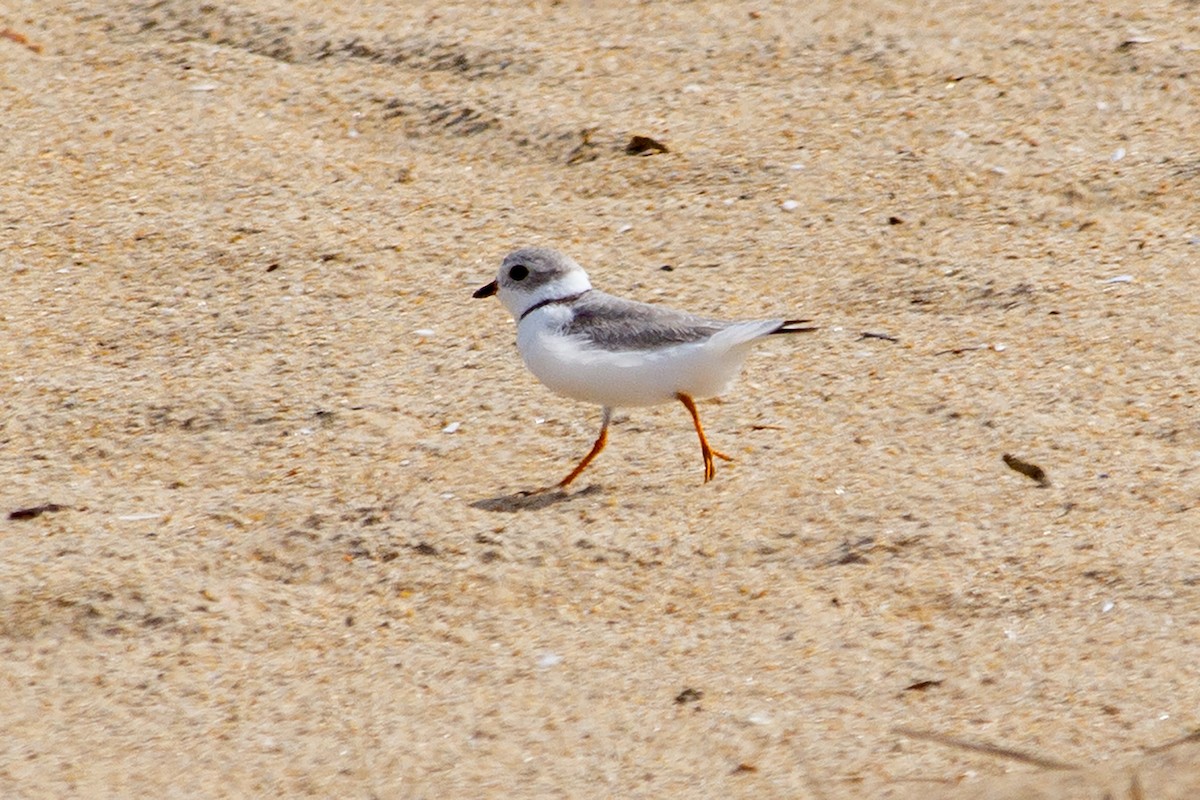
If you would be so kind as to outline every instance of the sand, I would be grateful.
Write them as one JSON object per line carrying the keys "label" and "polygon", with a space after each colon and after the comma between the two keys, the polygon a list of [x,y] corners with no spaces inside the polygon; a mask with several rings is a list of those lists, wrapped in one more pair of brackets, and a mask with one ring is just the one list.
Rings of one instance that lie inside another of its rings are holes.
{"label": "sand", "polygon": [[[394,3],[7,0],[0,8],[0,223],[0,387],[0,797],[197,797],[1200,798],[1200,136],[1200,16],[1195,2],[841,3],[646,2]],[[520,495],[562,477],[590,446],[599,409],[552,395],[521,366],[511,320],[495,300],[470,299],[511,248],[550,244],[574,255],[604,290],[726,317],[810,316],[822,330],[762,343],[733,391],[700,409],[713,445],[735,456],[707,486],[688,414],[680,405],[618,411],[607,449],[567,495]],[[626,153],[632,136],[651,137],[668,152]],[[1005,465],[1006,453],[1043,470],[1041,483]]]}

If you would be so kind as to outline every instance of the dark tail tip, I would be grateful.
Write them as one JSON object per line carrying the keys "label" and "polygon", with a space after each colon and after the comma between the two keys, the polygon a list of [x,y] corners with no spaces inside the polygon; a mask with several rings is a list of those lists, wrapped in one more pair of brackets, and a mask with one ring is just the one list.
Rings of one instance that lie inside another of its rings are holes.
{"label": "dark tail tip", "polygon": [[795,319],[791,320],[786,320],[775,330],[771,334],[789,334],[816,331],[819,327],[806,325],[812,320],[806,319]]}

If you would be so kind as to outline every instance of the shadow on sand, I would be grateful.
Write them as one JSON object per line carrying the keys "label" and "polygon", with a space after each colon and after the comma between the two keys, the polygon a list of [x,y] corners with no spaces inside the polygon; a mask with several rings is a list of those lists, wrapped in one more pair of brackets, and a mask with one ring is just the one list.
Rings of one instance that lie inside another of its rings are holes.
{"label": "shadow on sand", "polygon": [[602,491],[598,485],[592,484],[583,489],[575,492],[568,492],[557,488],[532,492],[524,491],[477,500],[469,504],[471,507],[487,511],[509,513],[532,510],[540,510],[576,498],[592,495]]}

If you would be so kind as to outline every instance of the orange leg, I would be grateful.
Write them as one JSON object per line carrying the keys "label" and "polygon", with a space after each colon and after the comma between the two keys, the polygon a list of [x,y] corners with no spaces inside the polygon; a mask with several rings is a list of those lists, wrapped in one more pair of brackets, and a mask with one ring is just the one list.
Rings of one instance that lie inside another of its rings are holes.
{"label": "orange leg", "polygon": [[715,468],[713,460],[713,455],[729,462],[734,459],[714,449],[710,446],[705,435],[695,403],[689,395],[677,392],[676,396],[690,412],[700,441],[704,461],[705,473],[704,483],[709,482],[715,475]]}
{"label": "orange leg", "polygon": [[591,450],[573,470],[553,488],[564,489],[576,479],[586,468],[590,463],[605,447],[607,440],[607,433],[612,414],[612,408],[604,407],[602,411],[602,425],[599,433]]}

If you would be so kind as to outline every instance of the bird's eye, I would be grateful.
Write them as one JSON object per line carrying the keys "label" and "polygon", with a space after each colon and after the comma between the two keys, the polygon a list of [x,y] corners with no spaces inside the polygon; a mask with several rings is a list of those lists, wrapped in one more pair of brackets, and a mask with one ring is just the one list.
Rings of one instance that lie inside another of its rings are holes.
{"label": "bird's eye", "polygon": [[522,281],[529,275],[529,271],[526,266],[518,264],[512,267],[509,272],[509,279],[516,281]]}

